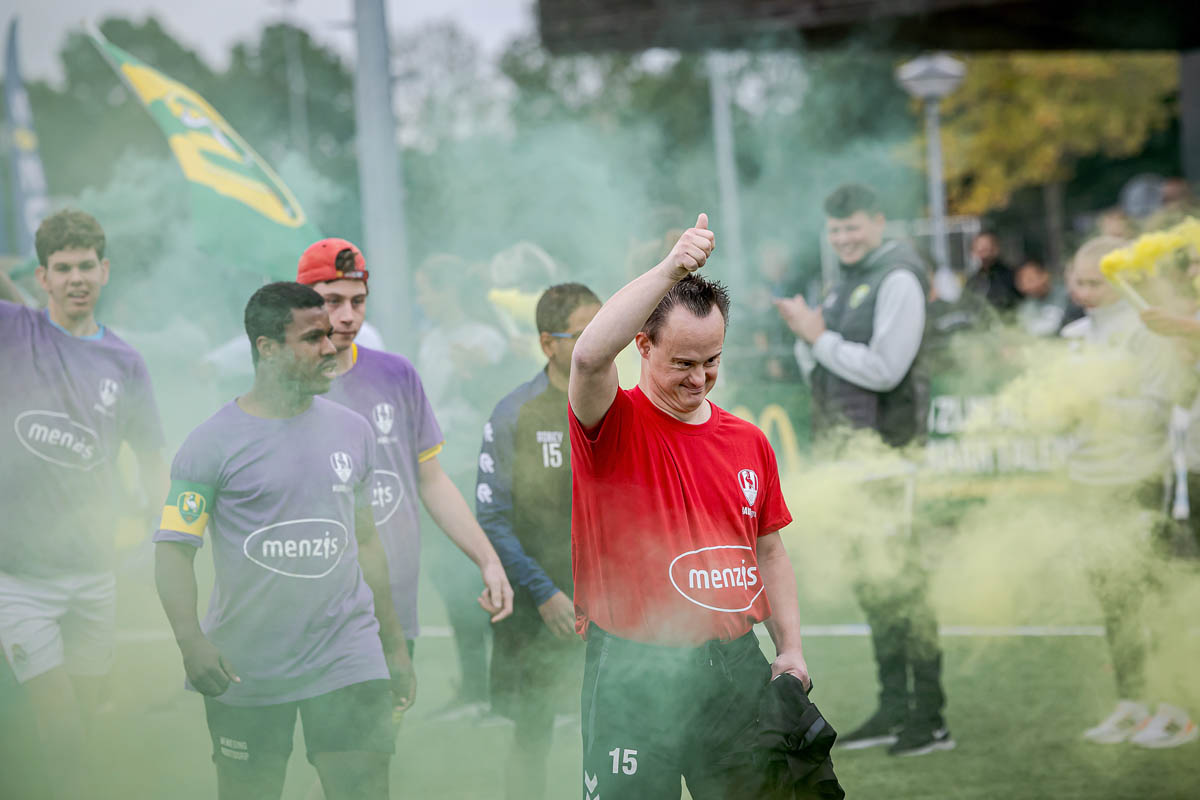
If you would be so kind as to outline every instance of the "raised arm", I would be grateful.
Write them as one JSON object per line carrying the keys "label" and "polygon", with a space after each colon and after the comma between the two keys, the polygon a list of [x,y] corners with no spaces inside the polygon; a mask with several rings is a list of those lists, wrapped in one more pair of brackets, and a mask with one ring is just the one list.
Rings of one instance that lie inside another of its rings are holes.
{"label": "raised arm", "polygon": [[616,396],[618,381],[615,358],[633,339],[662,299],[676,282],[702,267],[715,247],[715,234],[708,229],[708,216],[701,212],[694,227],[684,232],[665,259],[621,289],[607,301],[581,334],[574,349],[568,395],[573,414],[585,428],[595,427],[604,417]]}
{"label": "raised arm", "polygon": [[25,300],[20,290],[5,271],[0,270],[0,299],[20,305],[26,305]]}

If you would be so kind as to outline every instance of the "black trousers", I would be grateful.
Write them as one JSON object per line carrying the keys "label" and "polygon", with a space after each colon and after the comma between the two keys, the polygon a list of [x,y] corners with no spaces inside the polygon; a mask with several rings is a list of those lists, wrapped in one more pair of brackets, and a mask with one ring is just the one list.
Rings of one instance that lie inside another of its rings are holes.
{"label": "black trousers", "polygon": [[759,703],[770,679],[770,668],[753,632],[729,642],[710,642],[698,648],[659,647],[618,638],[592,626],[588,633],[582,701],[583,767],[583,800],[667,800],[681,797],[681,776],[695,800],[733,800],[770,797],[764,788],[765,772],[755,762],[754,741],[758,728]]}
{"label": "black trousers", "polygon": [[879,709],[896,722],[907,726],[937,728],[944,726],[943,712],[946,700],[941,681],[942,653],[939,645],[937,620],[927,598],[927,576],[918,568],[913,568],[894,578],[862,580],[855,584],[855,594],[870,626],[880,685]]}

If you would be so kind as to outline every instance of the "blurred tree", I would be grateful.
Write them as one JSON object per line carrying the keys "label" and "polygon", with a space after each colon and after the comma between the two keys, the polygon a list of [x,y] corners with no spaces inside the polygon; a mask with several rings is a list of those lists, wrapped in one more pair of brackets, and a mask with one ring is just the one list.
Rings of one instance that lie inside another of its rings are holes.
{"label": "blurred tree", "polygon": [[[943,102],[944,140],[949,206],[954,213],[977,214],[1005,206],[1014,191],[1029,186],[1048,186],[1070,180],[1079,159],[1095,155],[1117,158],[1138,154],[1153,134],[1168,126],[1175,113],[1173,95],[1178,89],[1179,68],[1177,54],[1108,53],[1056,55],[1012,53],[969,57],[965,83]],[[909,155],[917,162],[915,144]]]}
{"label": "blurred tree", "polygon": [[[793,269],[805,274],[817,274],[817,245],[821,232],[820,199],[840,182],[858,180],[875,184],[893,215],[910,218],[916,210],[921,178],[910,165],[896,163],[893,148],[912,136],[916,125],[903,94],[892,78],[892,63],[863,43],[839,53],[803,54],[790,43],[766,43],[764,49],[737,55],[730,78],[744,234],[751,261],[763,240],[785,241]],[[518,136],[532,136],[549,126],[573,120],[603,134],[600,151],[610,164],[643,164],[628,185],[651,204],[613,228],[649,244],[662,234],[665,221],[687,225],[683,207],[718,209],[708,79],[703,56],[669,51],[555,57],[547,53],[533,36],[513,42],[501,59],[501,70],[515,86],[512,115]]]}
{"label": "blurred tree", "polygon": [[[320,227],[351,239],[360,238],[352,71],[334,52],[315,43],[305,31],[283,24],[266,26],[255,44],[240,43],[234,46],[229,69],[223,73],[208,99],[241,135],[278,170],[290,153],[305,153],[316,172],[345,190],[340,203],[321,203],[321,209],[305,209]],[[289,117],[289,93],[287,52],[289,38],[293,36],[304,79],[308,142],[295,143]]]}
{"label": "blurred tree", "polygon": [[428,153],[443,143],[474,137],[512,133],[508,112],[512,88],[485,55],[478,42],[452,22],[437,22],[399,33],[393,46],[394,96],[399,142],[402,147]]}

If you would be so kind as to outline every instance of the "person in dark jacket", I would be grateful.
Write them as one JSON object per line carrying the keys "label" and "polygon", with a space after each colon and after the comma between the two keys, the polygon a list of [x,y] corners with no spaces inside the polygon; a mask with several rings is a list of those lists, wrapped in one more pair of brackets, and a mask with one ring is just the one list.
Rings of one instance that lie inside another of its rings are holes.
{"label": "person in dark jacket", "polygon": [[[827,236],[841,264],[841,276],[820,308],[810,308],[800,295],[775,301],[781,316],[797,337],[796,358],[811,381],[813,440],[831,439],[835,432],[847,428],[875,430],[886,444],[899,449],[923,437],[928,411],[928,384],[919,365],[926,320],[927,266],[907,242],[883,239],[886,221],[872,189],[852,183],[835,190],[825,201]],[[927,579],[912,546],[905,547],[889,578],[860,576],[855,592],[870,624],[881,686],[879,708],[865,723],[842,739],[846,749],[888,745],[895,755],[918,755],[955,746],[942,716],[945,699],[941,684],[941,652],[937,642],[937,624],[926,597]]]}
{"label": "person in dark jacket", "polygon": [[1015,271],[1000,259],[1000,246],[998,238],[994,232],[985,231],[978,234],[972,244],[972,257],[979,268],[968,279],[965,286],[967,293],[974,294],[984,299],[999,313],[1014,311],[1023,297],[1016,284]]}

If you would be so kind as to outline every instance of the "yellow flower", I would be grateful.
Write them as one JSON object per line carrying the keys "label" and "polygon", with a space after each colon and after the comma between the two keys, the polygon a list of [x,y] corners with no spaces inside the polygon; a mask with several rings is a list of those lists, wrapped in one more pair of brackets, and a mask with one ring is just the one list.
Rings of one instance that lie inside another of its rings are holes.
{"label": "yellow flower", "polygon": [[1103,275],[1107,278],[1112,279],[1119,273],[1133,269],[1132,253],[1131,248],[1127,247],[1110,252],[1101,259],[1100,268]]}
{"label": "yellow flower", "polygon": [[1194,248],[1200,252],[1200,222],[1194,218],[1189,217],[1170,230],[1172,233],[1184,239]]}
{"label": "yellow flower", "polygon": [[1137,269],[1150,272],[1162,258],[1172,254],[1177,250],[1187,246],[1188,242],[1182,236],[1169,232],[1151,232],[1140,237],[1133,243],[1133,260]]}
{"label": "yellow flower", "polygon": [[1120,273],[1128,280],[1136,282],[1145,277],[1157,274],[1159,262],[1184,248],[1193,248],[1195,255],[1200,256],[1200,221],[1190,218],[1168,230],[1143,234],[1130,245],[1107,254],[1101,259],[1100,268],[1103,275],[1111,281]]}

